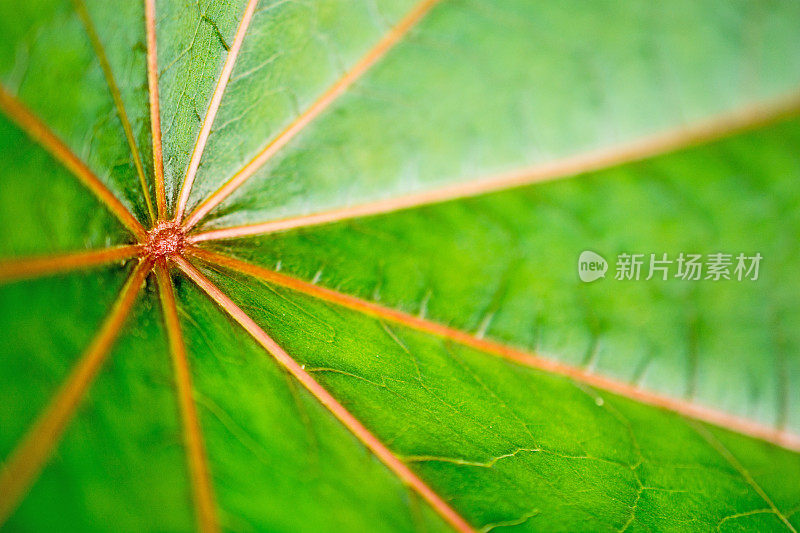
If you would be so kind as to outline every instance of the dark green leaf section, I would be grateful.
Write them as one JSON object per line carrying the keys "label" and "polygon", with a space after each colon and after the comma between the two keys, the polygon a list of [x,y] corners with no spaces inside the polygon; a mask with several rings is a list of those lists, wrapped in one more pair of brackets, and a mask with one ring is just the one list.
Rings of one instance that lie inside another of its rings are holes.
{"label": "dark green leaf section", "polygon": [[734,529],[742,525],[780,530],[790,518],[797,527],[800,490],[794,481],[800,473],[800,455],[746,437],[714,429],[670,413],[504,361],[498,358],[347,311],[237,275],[212,273],[213,279],[259,322],[278,342],[371,429],[478,528],[513,523],[521,531],[711,530],[720,525]]}
{"label": "dark green leaf section", "polygon": [[[731,2],[724,0],[683,0],[666,5],[650,2],[531,2],[527,0],[443,0],[395,48],[327,112],[217,210],[206,226],[221,227],[317,212],[435,188],[625,142],[794,91],[799,87],[800,7],[796,2]],[[251,134],[286,101],[279,95],[265,99],[251,110],[245,109],[254,96],[231,91],[225,105],[240,110],[242,137]],[[227,135],[207,156],[213,161],[230,161],[242,146],[247,154],[252,144]],[[215,165],[196,193],[225,181],[237,169]],[[275,86],[283,88],[273,63],[261,76],[273,76]]]}
{"label": "dark green leaf section", "polygon": [[[685,398],[780,427],[800,431],[800,337],[799,288],[796,265],[800,227],[800,165],[796,156],[800,122],[793,120],[716,143],[563,181],[279,235],[233,241],[215,246],[254,262],[482,336],[486,336],[672,396]],[[675,260],[680,252],[707,254],[722,252],[734,254],[730,281],[686,281],[674,278],[678,268],[673,262],[669,280],[661,281],[661,274],[646,282],[651,252]],[[598,252],[611,263],[605,279],[583,284],[577,276],[578,257],[584,249]],[[614,264],[619,253],[646,253],[640,281],[616,281]],[[763,255],[758,281],[735,281],[735,253]]]}
{"label": "dark green leaf section", "polygon": [[14,157],[0,157],[0,225],[3,229],[0,233],[0,258],[24,256],[102,248],[131,241],[132,237],[103,205],[62,166],[0,114],[0,154],[14,154]]}
{"label": "dark green leaf section", "polygon": [[125,280],[125,272],[118,267],[101,268],[60,276],[0,285],[0,358],[0,388],[3,399],[0,405],[0,461],[4,461],[31,424],[47,405],[95,335]]}
{"label": "dark green leaf section", "polygon": [[232,531],[446,531],[437,515],[412,493],[292,378],[279,369],[271,356],[253,341],[247,333],[218,310],[211,301],[187,280],[178,277],[178,291],[198,406],[223,528]]}
{"label": "dark green leaf section", "polygon": [[194,527],[186,462],[174,391],[174,380],[154,286],[150,288],[134,310],[116,345],[80,407],[50,462],[7,526],[11,531],[189,531]]}
{"label": "dark green leaf section", "polygon": [[[0,82],[56,133],[77,156],[82,159],[141,221],[147,220],[144,199],[121,123],[99,61],[85,29],[70,0],[33,0],[29,2],[3,2],[0,7]],[[145,122],[143,107],[146,103],[141,87],[146,78],[141,70],[143,49],[137,37],[137,25],[144,24],[139,16],[135,16],[139,3],[129,0],[118,3],[92,3],[92,12],[104,26],[99,30],[115,67],[115,73],[129,105],[139,139],[150,126]],[[143,26],[139,26],[139,35],[143,35]]]}
{"label": "dark green leaf section", "polygon": [[[768,494],[777,508],[786,510],[784,514],[788,521],[796,530],[800,528],[800,499],[793,484],[785,481],[797,475],[796,455],[786,453],[772,454],[771,447],[762,445],[759,441],[739,438],[735,435],[709,427],[712,438],[717,440],[715,446],[721,446],[722,453],[727,453],[737,459],[740,464]],[[735,531],[745,529],[755,530],[778,529],[783,530],[785,525],[777,522],[769,513],[757,513],[762,516],[732,516],[727,520],[731,523],[720,529]]]}
{"label": "dark green leaf section", "polygon": [[415,4],[416,0],[322,0],[312,2],[290,2],[273,0],[260,2],[249,28],[221,107],[200,169],[190,205],[196,204],[237,171],[273,138],[351,68]]}
{"label": "dark green leaf section", "polygon": [[[105,0],[77,0],[84,2],[116,81],[141,159],[151,200],[155,208],[155,185],[153,175],[153,160],[149,103],[149,89],[147,79],[147,55],[144,18],[144,2],[139,0],[128,0],[113,2]],[[124,183],[129,186],[140,185],[136,195],[138,209],[145,210],[146,206],[138,175],[131,158],[129,174]]]}

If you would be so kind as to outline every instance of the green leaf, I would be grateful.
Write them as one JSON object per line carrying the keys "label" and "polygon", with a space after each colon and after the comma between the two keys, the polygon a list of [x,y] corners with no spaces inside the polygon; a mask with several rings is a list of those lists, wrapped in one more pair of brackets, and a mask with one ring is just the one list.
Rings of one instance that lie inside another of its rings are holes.
{"label": "green leaf", "polygon": [[[800,230],[800,55],[800,6],[791,0],[551,3],[516,0],[235,0],[33,0],[0,2],[0,305],[0,528],[11,531],[496,531],[797,530],[800,521],[800,312],[796,260]],[[674,279],[615,280],[615,259],[621,254],[715,254],[762,254],[758,279]],[[584,284],[575,269],[584,250],[597,252],[611,263],[604,279]]]}
{"label": "green leaf", "polygon": [[[439,205],[284,234],[230,241],[213,247],[271,268],[280,262],[281,271],[348,293],[470,332],[544,354],[562,361],[675,397],[683,397],[774,426],[800,431],[800,397],[787,380],[800,371],[800,337],[796,334],[798,290],[794,278],[800,223],[795,207],[800,204],[800,166],[792,148],[800,139],[800,123],[794,120],[704,146],[561,181]],[[596,250],[610,260],[623,252],[666,252],[674,259],[681,252],[747,251],[767,258],[756,282],[691,282],[657,277],[649,282],[615,281],[613,270],[596,283],[583,284],[576,275],[577,258],[586,247]]]}
{"label": "green leaf", "polygon": [[[312,299],[238,277],[213,276],[218,285],[232,295],[289,352],[297,355],[298,361],[393,448],[475,525],[521,522],[530,529],[576,530],[592,523],[592,529],[684,529],[694,522],[699,529],[711,529],[730,515],[769,508],[756,486],[767,492],[780,513],[789,515],[800,496],[797,486],[784,483],[800,474],[800,466],[794,453],[773,449],[766,464],[761,456],[769,446],[683,418],[584,385],[523,368],[476,351],[404,328],[330,307]],[[761,524],[761,528],[783,527],[773,512]]]}

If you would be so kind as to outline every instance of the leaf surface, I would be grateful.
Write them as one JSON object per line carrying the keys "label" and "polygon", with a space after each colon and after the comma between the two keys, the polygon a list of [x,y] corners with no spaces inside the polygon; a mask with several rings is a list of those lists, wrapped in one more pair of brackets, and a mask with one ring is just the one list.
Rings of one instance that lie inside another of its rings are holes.
{"label": "leaf surface", "polygon": [[[207,225],[218,227],[260,222],[339,208],[475,180],[503,172],[532,167],[580,153],[617,145],[785,94],[800,83],[800,67],[783,59],[782,48],[760,46],[767,31],[771,42],[786,42],[787,50],[799,46],[797,34],[788,22],[798,15],[797,6],[787,2],[768,10],[750,3],[680,2],[667,10],[602,3],[586,6],[559,3],[543,6],[521,0],[501,2],[477,1],[439,2],[416,28],[283,150],[256,173],[209,217]],[[243,165],[288,122],[286,118],[271,132],[237,141],[225,132],[217,137],[221,146],[210,144],[205,156],[216,161],[197,177],[197,197],[204,198]],[[252,94],[267,94],[283,81],[272,78],[242,95],[231,85],[226,104],[240,113],[219,125],[250,135],[272,121],[264,118],[276,105],[248,107],[242,100]],[[601,20],[614,20],[612,25],[597,24]],[[353,62],[343,60],[342,71]],[[297,105],[306,108],[307,97]]]}
{"label": "leaf surface", "polygon": [[[11,531],[495,531],[798,530],[800,520],[800,424],[797,254],[800,111],[800,10],[795,2],[552,3],[476,0],[123,0],[0,0],[0,323],[0,529]],[[616,281],[578,282],[577,256],[587,248],[612,258],[620,253],[762,253],[764,260],[758,281]]]}
{"label": "leaf surface", "polygon": [[[361,419],[458,508],[480,529],[497,523],[519,523],[522,530],[576,530],[589,521],[597,530],[615,530],[627,527],[650,529],[681,529],[696,521],[699,528],[712,528],[732,515],[775,506],[778,512],[764,518],[764,527],[782,527],[780,515],[787,516],[800,495],[796,487],[784,484],[781,476],[800,471],[795,454],[781,450],[768,466],[758,463],[759,453],[747,439],[557,377],[552,377],[448,342],[328,306],[309,298],[235,276],[213,276],[269,333]],[[709,502],[703,495],[729,495]],[[745,453],[738,459],[729,447]]]}
{"label": "leaf surface", "polygon": [[[800,202],[795,185],[800,177],[794,146],[800,138],[800,124],[790,121],[712,144],[563,181],[374,217],[275,235],[211,243],[216,250],[417,316],[529,350],[674,397],[682,397],[779,427],[800,429],[798,389],[790,384],[800,370],[796,287],[792,280],[800,226],[795,207]],[[674,262],[666,282],[658,272],[650,283],[615,280],[613,261],[619,253],[645,253],[642,280],[646,277],[650,253],[667,253],[673,262],[682,253],[746,252],[766,257],[758,280],[685,281],[677,278]],[[577,257],[587,248],[600,252],[612,263],[605,279],[587,285],[577,278]]]}

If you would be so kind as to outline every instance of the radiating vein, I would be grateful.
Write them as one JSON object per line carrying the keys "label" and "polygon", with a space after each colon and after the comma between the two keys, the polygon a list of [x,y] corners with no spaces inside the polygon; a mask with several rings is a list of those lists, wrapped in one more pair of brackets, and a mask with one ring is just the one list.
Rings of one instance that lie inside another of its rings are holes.
{"label": "radiating vein", "polygon": [[0,261],[0,282],[22,279],[71,271],[129,259],[140,253],[140,245],[127,245],[103,249],[38,257],[32,257]]}
{"label": "radiating vein", "polygon": [[248,163],[227,182],[194,210],[186,220],[185,225],[187,229],[192,227],[247,180],[293,138],[318,116],[327,109],[355,82],[359,79],[411,30],[439,0],[422,0],[364,56],[341,78],[336,82],[275,138],[271,141]]}
{"label": "radiating vein", "polygon": [[729,112],[695,124],[671,130],[623,144],[571,156],[563,159],[489,176],[480,177],[466,182],[431,190],[313,214],[228,228],[217,229],[191,236],[191,242],[198,242],[273,233],[367,216],[391,212],[528,185],[539,182],[571,177],[657,156],[713,141],[775,122],[800,113],[800,92],[787,97]]}
{"label": "radiating vein", "polygon": [[175,218],[178,222],[182,220],[197,171],[215,118],[221,103],[224,92],[234,67],[246,33],[256,7],[258,0],[249,0],[239,25],[232,45],[229,51],[200,130],[184,179],[176,209]]}
{"label": "radiating vein", "polygon": [[797,531],[789,521],[785,515],[780,511],[768,495],[752,476],[750,473],[722,443],[706,428],[699,424],[694,423],[693,426],[698,433],[735,469],[748,484],[763,500],[768,505],[772,511],[783,523],[791,533],[797,533]]}
{"label": "radiating vein", "polygon": [[143,227],[131,213],[100,180],[85,163],[78,158],[46,125],[34,115],[15,97],[0,84],[0,109],[32,139],[37,142],[72,173],[82,183],[93,192],[120,221],[139,238],[143,239],[146,233]]}
{"label": "radiating vein", "polygon": [[65,429],[105,361],[136,300],[139,291],[152,265],[149,261],[145,260],[138,264],[128,279],[101,328],[68,377],[48,406],[28,431],[3,465],[0,476],[0,527],[8,519],[38,475],[59,441]]}
{"label": "radiating vein", "polygon": [[189,364],[183,339],[172,285],[165,263],[161,260],[155,268],[159,291],[170,348],[176,382],[178,401],[182,419],[183,432],[189,469],[191,478],[196,518],[199,530],[207,533],[219,531],[219,525],[210,477],[207,458],[195,404],[192,395],[192,384]]}
{"label": "radiating vein", "polygon": [[227,313],[237,322],[325,407],[393,472],[406,484],[418,493],[437,512],[458,531],[467,532],[473,531],[472,527],[436,493],[341,404],[298,363],[287,353],[240,308],[194,266],[180,256],[173,259],[184,273],[204,291]]}
{"label": "radiating vein", "polygon": [[140,153],[137,146],[129,119],[125,109],[119,88],[115,80],[112,69],[102,44],[83,0],[72,0],[75,8],[83,23],[99,61],[116,107],[126,137],[129,145],[139,179],[151,222],[155,221],[156,216],[153,207]]}
{"label": "radiating vein", "polygon": [[145,23],[147,46],[147,66],[150,112],[151,131],[153,147],[153,156],[157,211],[159,219],[163,220],[167,217],[163,162],[159,93],[157,41],[155,23],[155,0],[144,0],[145,12]]}
{"label": "radiating vein", "polygon": [[800,451],[800,436],[783,429],[776,429],[756,422],[688,401],[657,394],[628,383],[619,381],[596,374],[586,369],[569,365],[487,339],[481,338],[469,333],[314,284],[221,254],[193,247],[187,253],[212,265],[227,268],[281,286],[297,291],[340,306],[442,338],[451,340],[482,352],[507,359],[516,363],[550,373],[566,376],[576,381],[588,384],[637,401],[671,411],[746,435],[770,442],[793,451]]}

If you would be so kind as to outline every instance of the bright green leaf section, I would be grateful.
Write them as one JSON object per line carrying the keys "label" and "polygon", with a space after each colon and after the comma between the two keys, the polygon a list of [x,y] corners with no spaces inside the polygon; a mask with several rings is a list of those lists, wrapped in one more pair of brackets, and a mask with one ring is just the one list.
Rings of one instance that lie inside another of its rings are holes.
{"label": "bright green leaf section", "polygon": [[4,461],[27,429],[46,406],[95,335],[123,284],[125,273],[118,267],[95,269],[83,272],[0,285],[0,329],[3,333],[0,342],[0,388],[3,400],[0,404],[0,461]]}
{"label": "bright green leaf section", "polygon": [[[126,140],[120,119],[98,59],[87,33],[70,0],[33,0],[28,2],[2,2],[0,6],[0,82],[58,135],[142,221],[146,220],[144,198],[133,164],[130,148]],[[146,82],[141,55],[145,52],[142,46],[143,22],[137,12],[139,2],[91,2],[91,9],[109,57],[113,62],[118,85],[123,89],[135,131],[140,140],[147,129],[144,94],[141,84]]]}
{"label": "bright green leaf section", "polygon": [[246,0],[198,1],[156,1],[156,23],[158,46],[159,85],[165,177],[168,205],[174,207],[189,159],[210,99],[241,16],[244,11]]}
{"label": "bright green leaf section", "polygon": [[140,300],[104,366],[88,392],[50,462],[8,524],[11,531],[189,531],[194,527],[185,455],[174,392],[174,381],[158,302],[155,297],[155,287],[150,287],[146,298]]}
{"label": "bright green leaf section", "polygon": [[[214,246],[266,266],[479,335],[485,336],[673,396],[686,398],[769,424],[800,431],[800,390],[795,385],[800,374],[800,290],[796,266],[800,228],[800,165],[795,152],[800,139],[800,121],[790,121],[712,144],[563,181],[285,234],[232,241]],[[646,282],[651,252],[675,260],[680,252],[707,254],[722,252],[734,254],[730,280],[676,280],[677,265],[673,262],[667,282],[658,274]],[[587,284],[578,279],[577,262],[583,249],[598,252],[611,263],[606,278]],[[640,282],[614,280],[618,253],[646,253]],[[763,255],[758,280],[735,280],[736,253]]]}
{"label": "bright green leaf section", "polygon": [[[528,0],[442,0],[412,31],[330,109],[218,209],[206,226],[220,227],[317,212],[439,187],[621,143],[796,90],[800,83],[800,32],[800,5],[793,1],[763,2],[692,0],[673,2],[532,2]],[[208,191],[233,175],[235,156],[242,166],[253,153],[250,135],[265,142],[282,129],[274,126],[270,136],[259,133],[286,101],[283,93],[257,101],[249,91],[230,91],[224,104],[242,113],[235,124],[246,142],[229,135],[220,136],[219,145],[206,153],[213,163],[195,192]],[[262,74],[274,80],[257,94],[283,89],[278,65],[271,63]],[[267,62],[272,50],[260,57]]]}
{"label": "bright green leaf section", "polygon": [[[220,181],[230,176],[342,75],[413,5],[413,0],[326,0],[311,2],[288,2],[281,0],[264,0],[259,3],[247,31],[246,37],[213,127],[212,134],[199,171],[190,207],[209,194]],[[246,4],[243,0],[227,2],[161,2],[158,6],[162,13],[159,17],[159,57],[162,73],[165,167],[169,198],[177,197],[202,121]]]}
{"label": "bright green leaf section", "polygon": [[415,4],[415,0],[319,0],[312,2],[290,2],[273,0],[261,2],[251,23],[222,104],[200,169],[190,205],[196,204],[237,171],[274,137],[352,67]]}
{"label": "bright green leaf section", "polygon": [[271,357],[186,279],[178,278],[178,288],[195,386],[195,394],[223,526],[230,531],[437,531],[446,530],[437,516],[390,472],[311,396],[278,367]]}
{"label": "bright green leaf section", "polygon": [[15,154],[15,157],[0,157],[0,225],[3,229],[0,233],[0,257],[52,254],[60,252],[102,248],[117,244],[129,242],[132,238],[111,213],[63,167],[47,153],[31,141],[4,117],[0,114],[0,154]]}
{"label": "bright green leaf section", "polygon": [[800,489],[794,481],[800,473],[800,455],[745,437],[713,429],[671,413],[507,362],[501,359],[347,311],[237,275],[212,273],[213,279],[347,407],[477,527],[515,523],[519,531],[710,530],[719,525],[736,527],[742,524],[769,529],[785,528],[783,520],[800,523],[796,510],[800,497]]}

